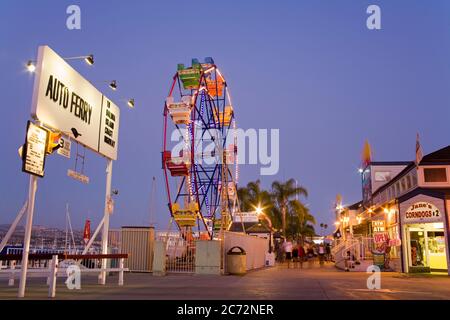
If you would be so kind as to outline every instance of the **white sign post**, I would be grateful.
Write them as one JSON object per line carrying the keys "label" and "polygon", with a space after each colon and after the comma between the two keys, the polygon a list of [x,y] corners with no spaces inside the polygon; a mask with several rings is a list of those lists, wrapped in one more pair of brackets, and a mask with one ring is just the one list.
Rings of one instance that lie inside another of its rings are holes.
{"label": "white sign post", "polygon": [[24,240],[22,255],[21,272],[21,276],[19,286],[19,290],[18,297],[24,297],[25,293],[26,280],[28,263],[28,259],[30,243],[32,228],[33,215],[34,211],[35,200],[35,196],[37,188],[37,176],[30,174],[29,183],[28,205],[26,222]]}
{"label": "white sign post", "polygon": [[[90,82],[85,79],[62,58],[47,46],[40,46],[38,50],[38,56],[35,74],[32,108],[31,113],[32,117],[45,127],[59,131],[69,138],[81,144],[95,152],[100,154],[107,158],[107,173],[104,218],[102,220],[103,225],[102,242],[102,253],[107,254],[110,209],[108,208],[111,198],[112,161],[117,159],[118,138],[120,111],[116,105],[93,86]],[[35,197],[37,186],[37,175],[30,175],[27,218],[25,232],[21,274],[18,297],[24,297],[26,282],[28,261]],[[70,158],[70,144],[61,154]],[[106,271],[101,272],[101,283],[105,285]],[[102,265],[103,271],[106,267],[106,259],[102,259]]]}
{"label": "white sign post", "polygon": [[[112,171],[112,160],[108,159],[107,163],[106,174],[106,187],[105,200],[104,217],[103,221],[102,242],[102,254],[108,254],[108,243],[109,221],[109,217],[112,212],[109,207],[109,204],[111,200],[111,193]],[[104,285],[106,282],[106,272],[102,271],[100,275],[100,284]],[[107,266],[106,259],[102,259],[102,269],[105,270]]]}

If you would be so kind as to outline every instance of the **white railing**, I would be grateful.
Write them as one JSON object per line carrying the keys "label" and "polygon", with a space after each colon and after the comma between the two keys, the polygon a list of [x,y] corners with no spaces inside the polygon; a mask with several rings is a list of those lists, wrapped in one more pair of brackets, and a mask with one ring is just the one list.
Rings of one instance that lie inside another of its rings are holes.
{"label": "white railing", "polygon": [[357,260],[366,260],[372,258],[373,238],[369,237],[358,236],[358,237],[353,238],[345,240],[336,240],[333,246],[332,251],[333,256],[336,263],[340,262],[346,258],[348,250]]}
{"label": "white railing", "polygon": [[[123,285],[124,272],[129,270],[124,267],[124,260],[129,256],[126,254],[93,255],[59,255],[63,260],[58,259],[58,254],[31,254],[29,257],[29,265],[27,273],[27,277],[43,277],[47,279],[47,284],[49,287],[48,297],[55,297],[56,291],[56,277],[68,277],[68,272],[73,269],[73,265],[77,266],[80,274],[98,274],[100,278],[102,273],[118,272],[119,276],[118,285]],[[0,275],[6,275],[8,282],[8,286],[14,286],[15,280],[21,274],[21,269],[18,264],[21,260],[21,254],[13,254],[9,255],[4,255],[0,256],[0,262],[4,263],[6,260],[6,264],[0,268]],[[105,258],[108,262],[106,268],[102,268],[102,262]]]}
{"label": "white railing", "polygon": [[156,237],[156,241],[160,241],[164,242],[165,246],[166,258],[166,266],[165,270],[169,273],[191,273],[195,272],[195,253],[196,249],[195,245],[195,241],[193,237],[185,237],[179,232],[165,232],[167,233],[157,234]]}

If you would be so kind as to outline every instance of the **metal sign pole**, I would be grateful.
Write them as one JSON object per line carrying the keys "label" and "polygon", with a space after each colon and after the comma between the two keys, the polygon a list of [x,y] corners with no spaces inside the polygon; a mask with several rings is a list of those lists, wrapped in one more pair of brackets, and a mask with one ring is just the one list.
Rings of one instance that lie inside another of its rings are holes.
{"label": "metal sign pole", "polygon": [[[109,220],[109,215],[111,214],[110,210],[111,192],[112,170],[112,159],[107,159],[106,180],[106,186],[105,201],[104,216],[102,236],[102,254],[108,254],[108,242]],[[106,273],[105,269],[107,268],[107,260],[102,258],[102,267],[103,271],[101,273],[100,280],[100,284],[104,285],[106,282]]]}
{"label": "metal sign pole", "polygon": [[33,216],[34,212],[35,198],[37,187],[37,177],[30,174],[29,184],[28,205],[27,215],[23,247],[21,269],[21,274],[19,288],[18,297],[20,298],[24,297],[25,293],[26,279],[27,276],[28,258],[31,236]]}

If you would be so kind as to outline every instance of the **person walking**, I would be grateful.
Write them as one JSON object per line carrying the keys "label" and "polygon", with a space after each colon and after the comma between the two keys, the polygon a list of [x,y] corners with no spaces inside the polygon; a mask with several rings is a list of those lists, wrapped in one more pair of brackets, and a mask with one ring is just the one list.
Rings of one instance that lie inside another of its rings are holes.
{"label": "person walking", "polygon": [[329,243],[328,242],[325,248],[326,254],[326,260],[327,262],[331,261],[331,247]]}
{"label": "person walking", "polygon": [[281,243],[277,241],[275,245],[276,254],[276,258],[277,262],[282,263],[284,262],[283,253],[284,255],[283,248],[283,244],[279,244]]}
{"label": "person walking", "polygon": [[319,261],[321,267],[322,267],[324,263],[325,253],[325,249],[323,245],[324,244],[320,244],[318,249]]}
{"label": "person walking", "polygon": [[290,268],[290,262],[292,262],[292,257],[293,245],[289,237],[283,244],[283,250],[285,253],[285,257],[287,261],[287,267]]}
{"label": "person walking", "polygon": [[304,247],[301,245],[299,245],[298,248],[298,256],[300,268],[303,269],[303,263],[305,259],[306,255],[306,253]]}
{"label": "person walking", "polygon": [[294,243],[293,246],[292,255],[293,263],[293,267],[296,268],[298,267],[298,263],[299,251],[298,247],[299,247],[298,243]]}
{"label": "person walking", "polygon": [[310,244],[307,249],[307,253],[308,263],[309,268],[311,268],[313,266],[314,262],[314,251]]}

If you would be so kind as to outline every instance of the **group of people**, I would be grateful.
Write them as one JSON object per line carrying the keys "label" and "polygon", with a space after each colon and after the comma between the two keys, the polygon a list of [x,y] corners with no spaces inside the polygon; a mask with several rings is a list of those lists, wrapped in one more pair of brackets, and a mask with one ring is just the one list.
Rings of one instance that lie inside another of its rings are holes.
{"label": "group of people", "polygon": [[303,268],[303,263],[308,261],[311,265],[318,259],[320,265],[322,265],[327,261],[331,261],[331,246],[328,244],[307,244],[303,245],[299,242],[292,241],[292,239],[288,238],[282,244],[278,249],[277,254],[277,260],[280,262],[287,262],[287,266],[289,269],[292,263],[294,268]]}

